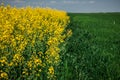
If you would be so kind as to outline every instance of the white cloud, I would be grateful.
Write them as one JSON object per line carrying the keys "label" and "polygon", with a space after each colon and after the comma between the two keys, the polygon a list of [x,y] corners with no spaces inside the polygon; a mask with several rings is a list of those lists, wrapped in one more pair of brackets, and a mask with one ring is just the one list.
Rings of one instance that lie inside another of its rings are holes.
{"label": "white cloud", "polygon": [[85,4],[87,3],[87,1],[83,1],[80,3]]}
{"label": "white cloud", "polygon": [[63,1],[64,4],[75,4],[79,3],[79,1]]}
{"label": "white cloud", "polygon": [[94,4],[96,2],[94,1],[89,1],[90,4]]}
{"label": "white cloud", "polygon": [[50,1],[50,3],[54,4],[55,3],[57,2],[55,1]]}
{"label": "white cloud", "polygon": [[96,2],[92,0],[90,1],[82,1],[79,3],[84,4],[94,4]]}
{"label": "white cloud", "polygon": [[10,0],[13,1],[16,3],[24,3],[26,1],[24,0]]}

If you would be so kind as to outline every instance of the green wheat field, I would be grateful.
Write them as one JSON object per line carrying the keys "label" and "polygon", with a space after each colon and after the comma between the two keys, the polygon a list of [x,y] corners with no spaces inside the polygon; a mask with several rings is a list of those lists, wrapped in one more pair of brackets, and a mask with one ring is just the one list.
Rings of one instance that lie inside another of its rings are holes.
{"label": "green wheat field", "polygon": [[67,40],[66,49],[63,49],[61,53],[64,53],[64,56],[62,56],[62,60],[60,68],[55,71],[60,72],[57,74],[58,80],[120,80],[120,13],[69,13],[70,19],[71,17],[71,22],[68,27],[70,30],[71,28],[73,33],[72,36]]}

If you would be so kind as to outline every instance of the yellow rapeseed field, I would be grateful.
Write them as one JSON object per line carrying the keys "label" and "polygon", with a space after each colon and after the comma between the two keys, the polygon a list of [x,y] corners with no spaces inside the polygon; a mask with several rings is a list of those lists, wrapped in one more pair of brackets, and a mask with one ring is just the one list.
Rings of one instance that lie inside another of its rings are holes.
{"label": "yellow rapeseed field", "polygon": [[67,25],[70,21],[69,22],[69,18],[66,13],[67,12],[56,10],[55,10],[48,8],[33,8],[29,7],[23,8],[17,8],[8,6],[6,7],[4,6],[0,6],[0,80],[4,79],[5,80],[9,79],[10,80],[15,80],[20,79],[20,80],[24,79],[28,80],[37,79],[48,79],[52,80],[56,78],[55,77],[54,67],[58,65],[60,60],[60,55],[59,57],[60,48],[57,46],[61,43],[64,42],[65,38],[69,36],[71,33],[71,31],[68,31],[68,34],[65,34],[65,29]]}

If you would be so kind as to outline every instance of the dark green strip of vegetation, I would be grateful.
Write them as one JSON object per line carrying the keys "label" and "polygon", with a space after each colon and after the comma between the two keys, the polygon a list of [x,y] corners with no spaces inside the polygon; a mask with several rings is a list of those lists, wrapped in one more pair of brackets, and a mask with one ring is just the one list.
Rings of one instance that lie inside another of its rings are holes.
{"label": "dark green strip of vegetation", "polygon": [[120,78],[120,13],[86,13],[88,14],[82,13],[70,13],[69,15],[71,18],[71,22],[68,27],[68,28],[72,30],[73,32],[72,36],[68,39],[66,41],[66,45],[61,45],[64,47],[61,47],[61,51],[60,56],[61,54],[61,60],[62,60],[59,66],[59,67],[56,68],[57,78],[59,80],[119,80]]}

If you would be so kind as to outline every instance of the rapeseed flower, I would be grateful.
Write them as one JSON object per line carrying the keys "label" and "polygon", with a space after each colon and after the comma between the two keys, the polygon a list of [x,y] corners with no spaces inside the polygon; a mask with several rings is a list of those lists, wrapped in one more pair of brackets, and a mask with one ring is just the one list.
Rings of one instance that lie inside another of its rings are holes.
{"label": "rapeseed flower", "polygon": [[5,80],[8,80],[8,74],[5,72],[0,72],[1,74],[0,75],[0,79],[3,80],[1,79]]}
{"label": "rapeseed flower", "polygon": [[[6,8],[3,4],[1,7],[0,5],[0,52],[1,50],[0,57],[0,68],[6,72],[1,72],[0,79],[8,79],[8,77],[11,79],[16,79],[19,77],[23,76],[24,79],[29,79],[30,77],[28,76],[33,75],[37,77],[40,77],[43,73],[47,75],[46,77],[51,78],[55,77],[55,73],[54,68],[53,66],[57,66],[60,60],[60,55],[59,57],[60,48],[58,47],[63,41],[64,43],[65,38],[70,36],[72,32],[73,31],[70,31],[66,34],[62,33],[64,32],[66,28],[68,23],[70,22],[66,12],[57,10],[54,10],[50,8],[33,8],[29,7],[23,8],[18,8],[7,6]],[[15,74],[16,76],[12,75]],[[5,54],[8,53],[10,54]]]}

